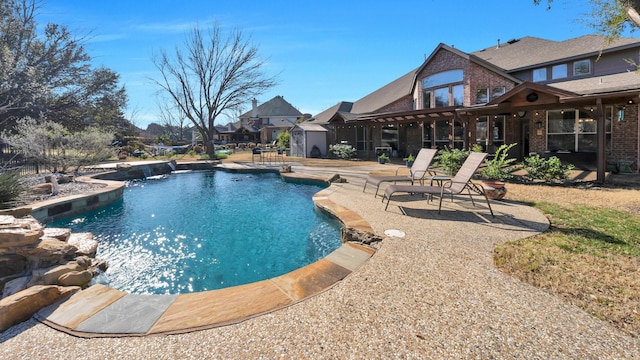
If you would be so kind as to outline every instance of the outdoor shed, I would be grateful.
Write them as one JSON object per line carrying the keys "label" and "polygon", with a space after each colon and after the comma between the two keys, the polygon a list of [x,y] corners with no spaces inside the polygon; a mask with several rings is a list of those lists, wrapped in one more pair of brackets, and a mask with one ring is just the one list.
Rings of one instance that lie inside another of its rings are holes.
{"label": "outdoor shed", "polygon": [[321,125],[307,122],[303,122],[294,126],[290,134],[291,135],[290,140],[291,156],[310,158],[315,158],[326,157],[328,152],[327,137],[328,130]]}

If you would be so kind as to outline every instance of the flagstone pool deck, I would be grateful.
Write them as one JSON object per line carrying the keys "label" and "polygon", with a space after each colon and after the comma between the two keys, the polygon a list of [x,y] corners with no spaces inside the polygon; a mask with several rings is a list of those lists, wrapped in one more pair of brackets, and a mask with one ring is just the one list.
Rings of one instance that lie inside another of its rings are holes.
{"label": "flagstone pool deck", "polygon": [[502,243],[535,235],[548,227],[548,221],[538,210],[512,201],[492,201],[496,217],[492,218],[482,204],[475,208],[468,201],[444,202],[442,214],[438,214],[436,205],[415,197],[400,197],[385,211],[379,197],[374,199],[373,190],[361,191],[368,172],[385,169],[384,164],[335,168],[306,167],[294,164],[293,173],[320,178],[337,173],[347,182],[335,184],[316,195],[316,203],[342,213],[345,219],[370,228],[376,234],[404,232],[405,237],[386,236],[375,252],[359,245],[347,244],[321,261],[278,278],[239,287],[201,293],[166,296],[150,296],[126,294],[103,286],[95,286],[81,292],[90,295],[68,301],[37,315],[50,327],[31,319],[0,334],[0,358],[64,358],[90,355],[105,358],[424,358],[631,359],[640,357],[640,342],[551,294],[507,276],[496,269],[493,263],[493,248]]}

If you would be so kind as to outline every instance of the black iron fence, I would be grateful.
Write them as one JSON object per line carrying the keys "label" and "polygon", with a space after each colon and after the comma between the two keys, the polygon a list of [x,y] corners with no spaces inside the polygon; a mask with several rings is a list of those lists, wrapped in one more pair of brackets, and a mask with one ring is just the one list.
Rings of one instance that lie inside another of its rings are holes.
{"label": "black iron fence", "polygon": [[21,175],[35,174],[39,172],[39,168],[38,165],[32,162],[28,161],[12,147],[8,144],[0,142],[0,171],[17,171]]}

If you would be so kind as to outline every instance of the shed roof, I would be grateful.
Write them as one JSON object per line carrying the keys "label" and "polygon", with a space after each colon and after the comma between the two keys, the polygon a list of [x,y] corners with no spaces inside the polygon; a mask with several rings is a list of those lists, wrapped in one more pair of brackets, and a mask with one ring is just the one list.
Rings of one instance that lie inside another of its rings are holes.
{"label": "shed roof", "polygon": [[316,123],[306,122],[301,122],[303,123],[296,124],[295,128],[296,127],[303,129],[305,131],[312,131],[327,132],[328,130],[321,125]]}

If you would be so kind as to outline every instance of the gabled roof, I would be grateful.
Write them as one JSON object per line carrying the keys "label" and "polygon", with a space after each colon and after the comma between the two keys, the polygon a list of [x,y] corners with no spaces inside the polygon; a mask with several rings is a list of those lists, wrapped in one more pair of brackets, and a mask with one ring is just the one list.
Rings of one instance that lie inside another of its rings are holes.
{"label": "gabled roof", "polygon": [[[257,116],[263,118],[280,116],[285,117],[295,117],[297,118],[303,115],[299,110],[294,107],[281,96],[279,95],[270,100],[257,106]],[[250,118],[252,115],[253,109],[239,116],[239,118]]]}
{"label": "gabled roof", "polygon": [[322,124],[327,124],[334,115],[339,112],[350,112],[353,106],[353,102],[343,102],[339,102],[339,103],[319,113],[307,121]]}
{"label": "gabled roof", "polygon": [[[518,85],[503,95],[487,103],[487,106],[500,105],[498,104],[511,103],[525,105],[529,103],[533,104],[548,103],[556,103],[560,100],[568,98],[573,98],[577,96],[577,94],[572,92],[545,85],[532,82],[524,82]],[[529,99],[529,94],[535,94],[535,99]]]}
{"label": "gabled roof", "polygon": [[415,75],[415,69],[386,85],[360,99],[353,103],[353,108],[349,111],[356,114],[372,113],[406,96],[411,96],[412,82]]}
{"label": "gabled roof", "polygon": [[600,51],[604,53],[621,50],[626,48],[640,46],[640,39],[632,38],[620,38],[607,45],[605,37],[597,35],[586,35],[560,42],[533,37],[526,37],[510,40],[502,44],[477,51],[471,54],[505,70],[511,72],[520,70],[535,66],[536,67],[573,58],[582,58],[599,55]]}
{"label": "gabled roof", "polygon": [[297,124],[294,126],[300,128],[306,131],[327,132],[328,130],[321,125],[316,123],[304,122]]}
{"label": "gabled roof", "polygon": [[439,51],[447,51],[451,52],[460,57],[476,64],[502,76],[517,84],[521,83],[521,80],[511,76],[502,69],[487,61],[474,55],[468,54],[453,47],[440,43],[423,63],[415,72],[415,75],[411,85],[412,90],[415,86],[417,81],[417,77],[420,72],[430,63]]}

